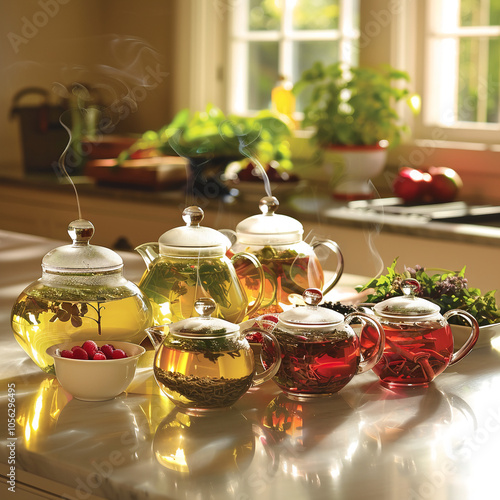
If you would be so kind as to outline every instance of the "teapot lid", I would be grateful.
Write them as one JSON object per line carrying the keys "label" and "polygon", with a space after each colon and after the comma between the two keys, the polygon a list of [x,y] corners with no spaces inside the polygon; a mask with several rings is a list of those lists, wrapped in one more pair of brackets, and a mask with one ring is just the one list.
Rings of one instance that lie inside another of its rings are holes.
{"label": "teapot lid", "polygon": [[229,238],[217,230],[208,227],[200,226],[204,216],[204,212],[199,206],[190,206],[185,208],[182,214],[182,218],[186,222],[186,226],[176,227],[166,232],[159,237],[160,254],[172,256],[193,256],[224,255],[231,245]]}
{"label": "teapot lid", "polygon": [[194,306],[195,311],[199,314],[199,317],[195,317],[184,319],[169,325],[170,332],[174,334],[187,336],[206,337],[221,336],[238,331],[239,329],[238,325],[219,318],[213,318],[211,315],[216,311],[216,303],[211,297],[204,297],[195,301]]}
{"label": "teapot lid", "polygon": [[303,293],[303,298],[306,306],[297,307],[279,314],[278,319],[278,327],[281,326],[287,329],[312,329],[316,330],[334,327],[344,322],[344,316],[338,312],[322,307],[317,307],[323,298],[323,294],[319,289],[313,288],[308,288]]}
{"label": "teapot lid", "polygon": [[259,203],[259,207],[262,213],[247,218],[240,222],[236,227],[237,238],[240,243],[262,245],[296,243],[302,241],[303,229],[302,224],[297,220],[288,216],[276,214],[275,213],[279,205],[278,199],[273,196],[262,197]]}
{"label": "teapot lid", "polygon": [[120,270],[123,266],[123,260],[117,253],[110,249],[105,247],[90,244],[90,240],[94,234],[94,226],[90,221],[83,219],[79,219],[71,222],[68,226],[68,233],[74,242],[70,245],[66,245],[53,249],[44,256],[42,260],[42,269],[47,272],[74,274],[89,272],[106,272]]}
{"label": "teapot lid", "polygon": [[420,284],[416,279],[408,278],[401,283],[401,288],[404,295],[390,298],[376,304],[373,309],[377,315],[385,317],[398,318],[409,318],[413,317],[418,318],[435,314],[440,311],[439,305],[422,298],[415,296],[420,290]]}

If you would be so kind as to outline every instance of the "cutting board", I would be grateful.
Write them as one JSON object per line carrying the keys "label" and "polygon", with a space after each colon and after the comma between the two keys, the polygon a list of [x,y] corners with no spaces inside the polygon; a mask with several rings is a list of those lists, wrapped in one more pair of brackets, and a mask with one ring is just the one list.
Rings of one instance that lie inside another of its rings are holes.
{"label": "cutting board", "polygon": [[97,184],[106,185],[136,187],[156,190],[165,189],[174,189],[186,183],[187,175],[188,163],[186,159],[174,156],[166,156],[164,157],[158,157],[126,160],[118,167],[116,159],[104,159],[88,161],[85,167],[85,175],[95,180]]}

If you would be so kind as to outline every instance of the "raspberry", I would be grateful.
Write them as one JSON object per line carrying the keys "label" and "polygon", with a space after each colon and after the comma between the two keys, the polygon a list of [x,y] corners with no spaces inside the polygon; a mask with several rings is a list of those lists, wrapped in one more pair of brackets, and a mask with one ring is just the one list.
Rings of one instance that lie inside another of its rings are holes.
{"label": "raspberry", "polygon": [[119,359],[126,358],[127,356],[127,354],[121,349],[115,349],[112,354],[112,358],[115,359]]}
{"label": "raspberry", "polygon": [[101,346],[100,351],[105,355],[107,359],[112,359],[112,354],[114,350],[114,348],[113,346],[109,344],[104,344],[106,345]]}
{"label": "raspberry", "polygon": [[94,354],[93,359],[94,360],[105,360],[107,359],[105,354],[103,352],[99,351],[98,351]]}
{"label": "raspberry", "polygon": [[74,354],[73,351],[69,350],[62,350],[60,353],[61,357],[68,358],[74,358]]}
{"label": "raspberry", "polygon": [[74,359],[88,360],[90,358],[89,357],[86,351],[82,348],[78,346],[75,346],[72,350]]}
{"label": "raspberry", "polygon": [[89,359],[93,359],[93,358],[95,354],[98,350],[98,346],[95,342],[91,340],[88,340],[83,343],[81,347],[87,352]]}

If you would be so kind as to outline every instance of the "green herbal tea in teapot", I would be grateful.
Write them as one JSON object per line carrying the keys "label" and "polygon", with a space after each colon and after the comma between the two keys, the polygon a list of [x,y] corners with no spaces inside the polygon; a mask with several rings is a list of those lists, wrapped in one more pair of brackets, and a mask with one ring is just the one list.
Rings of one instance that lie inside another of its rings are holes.
{"label": "green herbal tea in teapot", "polygon": [[[215,315],[233,323],[239,323],[259,307],[263,297],[264,277],[262,266],[254,255],[241,252],[230,259],[226,254],[231,243],[227,237],[214,229],[199,225],[205,216],[201,207],[191,206],[182,211],[186,226],[171,229],[160,236],[158,243],[146,243],[136,248],[146,262],[147,268],[138,286],[150,299],[153,309],[153,318],[155,326],[176,322],[193,316],[195,300],[205,297],[212,298],[216,304]],[[249,301],[240,281],[246,280],[246,276],[238,276],[233,265],[241,261],[248,263],[249,274],[256,277],[258,292],[253,302]]]}
{"label": "green herbal tea in teapot", "polygon": [[240,286],[235,286],[238,280],[235,270],[227,265],[227,258],[217,257],[206,258],[199,262],[196,258],[180,258],[161,256],[155,261],[154,267],[145,274],[138,285],[149,296],[153,310],[154,323],[159,325],[191,317],[194,313],[194,304],[197,299],[206,296],[213,298],[217,305],[218,313],[227,320],[236,323],[241,321],[245,315],[245,308],[248,302]]}

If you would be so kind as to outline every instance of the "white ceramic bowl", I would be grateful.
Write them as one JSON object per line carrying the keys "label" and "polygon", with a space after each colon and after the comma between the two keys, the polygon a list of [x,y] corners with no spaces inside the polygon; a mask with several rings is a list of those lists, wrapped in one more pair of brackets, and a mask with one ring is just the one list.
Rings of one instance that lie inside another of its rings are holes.
{"label": "white ceramic bowl", "polygon": [[112,399],[123,392],[131,383],[135,375],[138,359],[145,351],[144,347],[128,342],[110,341],[96,341],[99,347],[110,342],[117,349],[123,349],[128,356],[122,359],[100,360],[85,360],[65,358],[60,355],[61,350],[70,349],[79,343],[74,341],[53,345],[46,350],[47,354],[53,357],[56,375],[61,386],[75,398],[86,401],[102,401]]}

